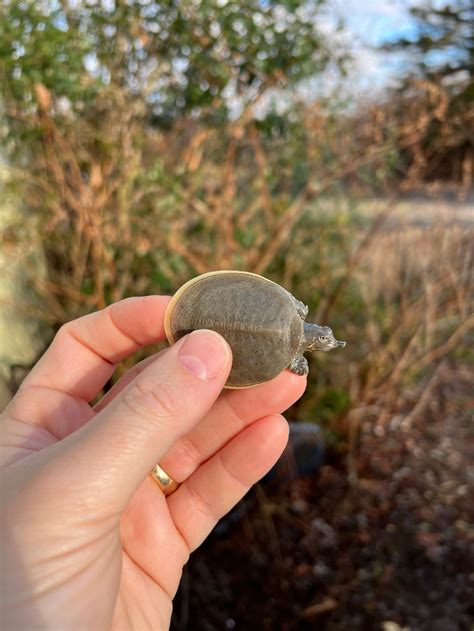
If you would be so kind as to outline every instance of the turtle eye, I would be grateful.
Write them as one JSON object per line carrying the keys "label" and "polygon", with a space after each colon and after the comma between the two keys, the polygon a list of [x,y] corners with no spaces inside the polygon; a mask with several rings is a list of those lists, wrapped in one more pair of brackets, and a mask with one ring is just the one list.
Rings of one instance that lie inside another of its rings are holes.
{"label": "turtle eye", "polygon": [[322,343],[326,342],[328,340],[328,336],[327,336],[322,335],[318,337],[318,340]]}

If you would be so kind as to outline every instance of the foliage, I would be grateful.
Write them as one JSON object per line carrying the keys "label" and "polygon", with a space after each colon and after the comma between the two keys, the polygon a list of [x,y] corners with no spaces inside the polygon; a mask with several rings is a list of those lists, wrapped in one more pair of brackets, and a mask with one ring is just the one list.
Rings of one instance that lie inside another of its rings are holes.
{"label": "foliage", "polygon": [[[373,128],[377,134],[390,133],[393,144],[393,164],[397,174],[391,181],[403,191],[417,191],[453,187],[459,200],[465,199],[471,191],[474,180],[474,143],[471,131],[474,125],[473,90],[474,84],[458,84],[458,91],[453,91],[436,82],[418,79],[414,79],[395,91],[388,94],[378,109],[378,126]],[[367,123],[367,115],[363,113],[357,116],[361,124]]]}
{"label": "foliage", "polygon": [[474,143],[472,133],[474,122],[474,44],[472,25],[474,18],[472,3],[464,0],[456,0],[442,4],[431,2],[409,8],[413,21],[413,28],[409,35],[388,42],[382,47],[388,51],[405,51],[406,55],[407,72],[401,77],[399,86],[387,99],[386,116],[397,130],[397,146],[402,157],[400,168],[404,189],[417,188],[423,183],[441,181],[453,181],[460,184],[459,197],[466,197],[471,190],[474,179]]}
{"label": "foliage", "polygon": [[[277,88],[288,87],[338,59],[329,49],[313,18],[322,2],[225,2],[210,0],[204,2],[166,3],[144,2],[4,2],[0,26],[3,102],[7,122],[5,147],[12,162],[18,167],[11,185],[24,187],[25,211],[41,218],[49,274],[41,289],[48,303],[50,320],[55,324],[129,294],[154,290],[169,291],[189,274],[214,265],[266,269],[271,259],[269,244],[273,234],[278,248],[316,182],[298,155],[307,148],[302,122],[296,120],[275,136],[270,114],[259,121],[255,117],[255,106]],[[276,147],[283,148],[281,154],[271,154]],[[276,159],[266,164],[268,154]]]}
{"label": "foliage", "polygon": [[144,120],[158,124],[169,124],[186,113],[194,118],[206,117],[214,123],[225,120],[230,107],[241,107],[269,88],[288,86],[321,69],[336,56],[328,48],[314,18],[319,10],[322,0],[307,2],[292,0],[263,3],[256,0],[230,1],[214,0],[177,2],[105,2],[94,0],[79,3],[66,0],[62,2],[25,0],[21,2],[3,1],[3,18],[0,22],[0,51],[7,89],[21,111],[29,111],[35,98],[34,83],[41,83],[58,98],[67,98],[67,104],[78,112],[92,106],[98,92],[122,93],[131,105],[138,102],[145,109]]}
{"label": "foliage", "polygon": [[474,70],[474,43],[472,29],[474,17],[474,10],[472,4],[469,0],[453,0],[442,3],[436,3],[431,0],[423,4],[410,7],[409,11],[413,19],[413,29],[409,36],[399,37],[385,44],[384,49],[390,51],[401,50],[407,52],[410,65],[418,76],[428,80],[437,80],[441,78],[445,81],[460,73],[471,76]]}
{"label": "foliage", "polygon": [[[333,432],[348,429],[364,414],[383,424],[412,382],[434,374],[439,364],[466,332],[467,263],[460,253],[468,250],[465,235],[456,235],[447,243],[437,234],[419,267],[404,242],[399,249],[410,270],[400,269],[370,293],[392,245],[383,240],[383,226],[391,206],[378,213],[362,213],[357,194],[389,193],[398,164],[397,144],[403,152],[413,133],[426,130],[416,122],[441,115],[434,100],[428,118],[422,106],[413,128],[402,126],[392,108],[374,106],[353,117],[337,99],[300,102],[296,88],[302,79],[341,59],[327,44],[314,19],[321,2],[149,2],[3,2],[0,29],[3,109],[6,115],[4,148],[11,165],[10,186],[21,193],[23,218],[39,226],[47,267],[46,277],[26,269],[46,307],[37,316],[48,320],[54,330],[67,320],[130,295],[172,292],[192,275],[218,268],[240,268],[262,273],[283,284],[309,305],[311,319],[332,325],[337,336],[350,341],[344,354],[312,358],[312,386],[293,414],[324,420]],[[446,266],[463,266],[438,296],[432,289],[443,283]],[[21,248],[20,226],[8,226],[9,238]],[[416,366],[408,373],[407,358]]]}

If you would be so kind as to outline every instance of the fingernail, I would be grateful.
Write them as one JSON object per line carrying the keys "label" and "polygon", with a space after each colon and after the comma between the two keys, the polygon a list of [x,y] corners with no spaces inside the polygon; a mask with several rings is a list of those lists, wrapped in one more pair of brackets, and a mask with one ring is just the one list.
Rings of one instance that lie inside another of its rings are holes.
{"label": "fingernail", "polygon": [[217,333],[207,330],[199,330],[188,335],[178,353],[178,359],[185,369],[199,378],[203,380],[210,380],[218,376],[227,362],[229,352],[228,348],[223,340]]}

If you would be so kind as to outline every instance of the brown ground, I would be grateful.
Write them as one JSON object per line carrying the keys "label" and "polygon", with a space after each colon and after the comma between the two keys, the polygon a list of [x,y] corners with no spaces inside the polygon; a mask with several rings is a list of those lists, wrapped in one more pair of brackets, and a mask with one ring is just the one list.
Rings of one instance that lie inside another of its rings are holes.
{"label": "brown ground", "polygon": [[318,476],[297,481],[292,490],[282,487],[266,491],[258,490],[251,497],[244,517],[224,535],[213,536],[191,558],[175,603],[173,630],[275,629],[362,630],[459,631],[474,628],[474,532],[471,528],[474,504],[469,496],[474,481],[473,448],[474,431],[468,407],[472,402],[468,373],[464,371],[435,395],[423,418],[416,418],[411,428],[404,426],[402,413],[375,433],[369,424],[362,429],[358,451],[358,482],[350,486],[343,456],[329,453]]}

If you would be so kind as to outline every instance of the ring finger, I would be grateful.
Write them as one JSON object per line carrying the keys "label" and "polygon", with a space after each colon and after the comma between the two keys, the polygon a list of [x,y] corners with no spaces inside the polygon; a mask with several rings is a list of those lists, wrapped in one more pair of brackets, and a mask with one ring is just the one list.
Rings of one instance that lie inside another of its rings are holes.
{"label": "ring finger", "polygon": [[259,419],[274,414],[280,414],[292,405],[303,393],[306,383],[306,379],[289,372],[285,371],[271,381],[256,387],[242,390],[230,390],[224,391],[202,421],[189,432],[178,440],[159,463],[168,475],[178,482],[184,481],[205,462],[215,454],[244,429]]}

